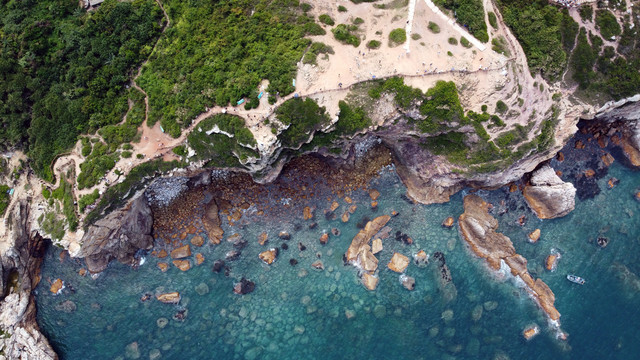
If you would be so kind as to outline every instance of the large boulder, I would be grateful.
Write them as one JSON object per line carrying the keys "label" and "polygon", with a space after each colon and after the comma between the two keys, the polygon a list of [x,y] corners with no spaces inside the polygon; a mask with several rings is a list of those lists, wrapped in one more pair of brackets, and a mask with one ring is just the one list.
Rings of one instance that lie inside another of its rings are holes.
{"label": "large boulder", "polygon": [[524,187],[523,194],[527,203],[540,219],[551,219],[565,216],[575,208],[575,202],[576,188],[570,183],[564,183],[550,166],[544,166],[532,173],[531,184]]}
{"label": "large boulder", "polygon": [[83,237],[80,256],[85,258],[88,270],[94,273],[104,271],[111,260],[116,259],[122,263],[131,265],[136,263],[134,256],[139,249],[151,249],[153,245],[152,229],[153,219],[152,211],[145,196],[139,196],[124,207],[111,213],[90,226]]}

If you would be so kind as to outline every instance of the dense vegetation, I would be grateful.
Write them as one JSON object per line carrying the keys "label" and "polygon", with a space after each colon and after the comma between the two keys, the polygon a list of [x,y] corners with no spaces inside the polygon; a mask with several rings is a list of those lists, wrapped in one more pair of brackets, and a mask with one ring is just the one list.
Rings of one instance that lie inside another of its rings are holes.
{"label": "dense vegetation", "polygon": [[4,212],[5,213],[10,202],[10,195],[7,193],[10,191],[10,187],[6,185],[2,184],[0,186],[0,216],[4,216]]}
{"label": "dense vegetation", "polygon": [[276,110],[277,119],[287,128],[279,135],[282,144],[287,147],[295,148],[308,141],[312,134],[317,130],[327,125],[330,120],[325,108],[318,105],[313,99],[307,98],[303,100],[299,98],[294,98],[286,101]]}
{"label": "dense vegetation", "polygon": [[296,73],[296,64],[311,41],[304,38],[304,34],[317,35],[325,34],[325,30],[310,17],[301,13],[297,0],[225,0],[213,2],[187,2],[179,0],[163,1],[173,23],[162,38],[138,82],[147,92],[151,106],[150,123],[160,120],[165,130],[173,136],[179,136],[182,127],[189,125],[195,116],[203,112],[206,106],[234,104],[239,100],[252,94],[264,78],[269,80],[269,92],[282,95],[290,94],[294,89],[292,81]]}
{"label": "dense vegetation", "polygon": [[33,161],[32,166],[38,175],[50,180],[52,176],[49,166],[54,156],[69,149],[77,140],[79,133],[95,131],[102,126],[119,123],[127,109],[127,95],[124,89],[133,69],[150,54],[152,41],[160,32],[161,11],[153,0],[138,0],[127,2],[107,0],[94,12],[89,13],[79,8],[77,2],[61,0],[0,1],[0,114],[0,143],[4,147],[28,143],[28,153]]}
{"label": "dense vegetation", "polygon": [[514,34],[518,39],[526,55],[530,69],[534,73],[540,73],[547,79],[556,80],[567,64],[567,54],[563,47],[562,34],[571,34],[571,30],[564,30],[567,25],[575,29],[568,14],[551,5],[545,0],[498,0],[497,4],[501,9],[505,23],[511,28]]}
{"label": "dense vegetation", "polygon": [[245,146],[256,146],[256,141],[252,134],[245,126],[244,120],[237,116],[226,114],[219,114],[210,117],[202,121],[193,132],[189,133],[188,140],[189,145],[196,153],[196,159],[209,161],[208,166],[225,167],[239,166],[240,162],[246,160],[250,157],[257,157],[257,154],[251,149]]}
{"label": "dense vegetation", "polygon": [[579,85],[581,89],[586,89],[594,79],[596,74],[593,70],[594,65],[597,58],[597,52],[594,51],[589,43],[585,29],[583,27],[579,33],[576,47],[571,60],[571,65],[573,69],[573,78]]}
{"label": "dense vegetation", "polygon": [[620,35],[622,31],[620,26],[616,19],[615,15],[608,10],[598,10],[596,13],[595,22],[603,38],[607,39],[611,39],[612,37]]}
{"label": "dense vegetation", "polygon": [[319,42],[315,42],[311,44],[309,49],[305,54],[303,58],[303,63],[308,64],[317,64],[317,56],[321,54],[328,56],[328,54],[334,54],[334,51],[332,47],[323,43]]}
{"label": "dense vegetation", "polygon": [[455,15],[457,22],[469,30],[470,33],[479,40],[486,43],[489,39],[487,31],[487,26],[485,22],[484,8],[481,0],[435,0],[434,3],[445,8],[453,11]]}
{"label": "dense vegetation", "polygon": [[75,200],[73,196],[73,187],[71,183],[63,176],[60,180],[60,184],[58,188],[54,189],[51,193],[51,198],[60,201],[62,204],[62,211],[69,226],[69,231],[76,231],[78,224],[78,219],[75,210]]}

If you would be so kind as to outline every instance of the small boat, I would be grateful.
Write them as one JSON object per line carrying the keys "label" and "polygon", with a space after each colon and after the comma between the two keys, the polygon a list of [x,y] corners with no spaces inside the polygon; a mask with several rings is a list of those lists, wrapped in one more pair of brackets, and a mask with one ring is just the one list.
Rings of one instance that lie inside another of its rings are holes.
{"label": "small boat", "polygon": [[567,277],[568,280],[572,282],[577,284],[584,285],[585,281],[584,279],[578,276],[570,274],[568,274]]}

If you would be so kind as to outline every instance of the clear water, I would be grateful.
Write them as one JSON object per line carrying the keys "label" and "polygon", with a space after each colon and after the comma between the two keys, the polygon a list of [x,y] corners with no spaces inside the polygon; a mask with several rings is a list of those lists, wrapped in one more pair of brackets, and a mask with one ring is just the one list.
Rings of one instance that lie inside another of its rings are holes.
{"label": "clear water", "polygon": [[[577,200],[576,209],[565,218],[541,221],[526,207],[519,192],[509,193],[507,188],[477,193],[495,205],[494,216],[498,217],[501,231],[511,238],[518,252],[528,259],[531,275],[542,278],[554,292],[563,330],[570,334],[567,342],[557,341],[542,312],[526,294],[509,280],[501,280],[467,250],[456,229],[441,228],[443,218],[461,215],[463,191],[445,205],[413,205],[401,198],[405,190],[393,171],[384,170],[371,186],[382,192],[376,213],[369,208],[369,196],[363,189],[350,195],[359,206],[349,223],[326,219],[320,210],[328,207],[327,197],[310,200],[318,206],[315,219],[318,228],[293,231],[293,223],[303,223],[301,211],[275,221],[257,218],[243,229],[225,229],[226,234],[240,232],[249,243],[239,260],[231,263],[230,277],[210,271],[214,261],[232,248],[228,243],[200,248],[207,261],[184,273],[172,266],[166,274],[156,268],[157,259],[148,255],[145,264],[136,270],[114,263],[96,280],[76,274],[82,265],[74,260],[59,261],[59,249],[50,249],[42,270],[43,280],[37,291],[38,321],[62,359],[107,359],[157,356],[168,359],[475,359],[634,359],[640,354],[640,294],[640,250],[639,203],[632,196],[640,184],[640,174],[614,162],[608,175],[598,180],[601,193],[591,199]],[[405,245],[392,238],[384,240],[384,250],[378,254],[380,283],[376,291],[370,293],[359,282],[355,268],[343,265],[342,257],[357,229],[356,224],[364,215],[372,218],[394,209],[401,213],[388,224],[414,238],[413,245]],[[444,252],[454,283],[442,286],[435,261],[422,268],[411,263],[406,273],[416,279],[415,291],[407,291],[386,265],[394,251],[410,255],[420,250]],[[280,229],[292,232],[288,250],[281,250],[278,260],[270,266],[261,263],[256,255],[265,248],[257,244],[256,235],[267,230],[272,247],[284,242],[275,237]],[[179,306],[140,300],[144,292],[179,291],[183,296]],[[567,162],[551,164],[567,174],[583,169],[585,161],[593,161],[593,157],[568,157]],[[243,276],[256,282],[255,292],[240,297],[232,292],[233,283]],[[75,289],[53,297],[47,279],[61,278]],[[556,272],[544,271],[543,262],[553,247],[562,253]],[[542,333],[530,341],[523,340],[522,330],[533,323],[539,325]],[[317,238],[334,226],[342,230],[339,237],[330,236],[329,245],[321,246]],[[542,229],[542,239],[534,245],[525,241],[527,234],[536,228]],[[584,287],[566,281],[566,273],[575,273],[588,280]],[[69,313],[55,309],[58,303],[71,299],[78,308]],[[599,249],[593,241],[600,234],[612,239],[607,248]],[[309,266],[320,254],[326,270],[318,272]],[[621,180],[619,185],[609,191],[605,183],[611,175]],[[189,310],[183,322],[171,318],[180,308]],[[524,228],[515,223],[521,214],[528,216]],[[132,342],[138,342],[138,354],[125,349]],[[165,328],[158,327],[158,318],[169,319]],[[296,243],[303,242],[308,249],[300,253]],[[293,257],[300,261],[295,267],[288,262]],[[345,311],[356,313],[348,320]]]}

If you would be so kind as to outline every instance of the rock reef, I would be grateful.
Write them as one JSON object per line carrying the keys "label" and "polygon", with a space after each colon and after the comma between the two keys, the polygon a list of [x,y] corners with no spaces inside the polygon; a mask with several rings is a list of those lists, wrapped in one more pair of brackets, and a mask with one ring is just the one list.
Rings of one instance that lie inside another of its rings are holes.
{"label": "rock reef", "polygon": [[526,285],[527,292],[534,298],[550,319],[555,321],[559,319],[560,314],[554,306],[555,296],[549,287],[540,279],[534,280],[527,270],[527,260],[516,252],[510,239],[501,233],[497,233],[498,221],[489,214],[488,209],[489,204],[478,196],[472,194],[464,197],[464,212],[459,218],[460,230],[464,239],[470,247],[474,254],[486,260],[489,266],[494,270],[499,270],[505,264],[512,275],[521,279]]}

